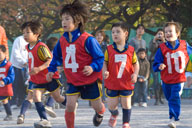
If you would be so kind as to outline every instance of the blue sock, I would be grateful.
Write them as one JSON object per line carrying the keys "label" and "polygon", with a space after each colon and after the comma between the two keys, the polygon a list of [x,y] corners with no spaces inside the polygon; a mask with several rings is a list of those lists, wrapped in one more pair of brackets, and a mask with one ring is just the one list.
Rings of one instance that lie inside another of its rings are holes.
{"label": "blue sock", "polygon": [[131,113],[131,109],[122,109],[123,115],[123,123],[129,123],[130,121]]}
{"label": "blue sock", "polygon": [[3,104],[5,111],[7,115],[12,115],[12,113],[9,102],[7,104]]}
{"label": "blue sock", "polygon": [[41,103],[43,102],[35,102],[36,109],[41,119],[46,119],[47,120],[46,112],[43,104]]}
{"label": "blue sock", "polygon": [[25,115],[25,114],[27,110],[31,104],[28,100],[25,100],[22,105],[20,113],[20,115]]}
{"label": "blue sock", "polygon": [[49,96],[48,100],[47,101],[46,106],[53,107],[53,105],[55,101],[53,98],[54,97]]}

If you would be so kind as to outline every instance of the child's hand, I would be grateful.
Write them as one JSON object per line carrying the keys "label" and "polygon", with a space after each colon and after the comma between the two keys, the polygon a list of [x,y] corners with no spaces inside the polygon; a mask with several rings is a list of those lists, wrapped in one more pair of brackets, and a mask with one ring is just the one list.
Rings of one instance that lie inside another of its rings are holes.
{"label": "child's hand", "polygon": [[84,75],[88,76],[92,74],[93,70],[91,66],[84,66],[83,73]]}
{"label": "child's hand", "polygon": [[53,72],[48,72],[46,76],[46,80],[49,82],[52,81],[52,78],[54,74]]}
{"label": "child's hand", "polygon": [[143,78],[139,78],[138,81],[140,82],[144,82],[144,79]]}
{"label": "child's hand", "polygon": [[40,69],[37,67],[35,67],[31,69],[31,72],[29,72],[29,75],[34,75],[40,72]]}
{"label": "child's hand", "polygon": [[5,85],[4,81],[0,81],[0,87],[4,87]]}
{"label": "child's hand", "polygon": [[110,72],[106,71],[104,73],[104,79],[107,79],[109,77],[109,73]]}
{"label": "child's hand", "polygon": [[165,64],[160,64],[159,69],[159,70],[163,70],[166,66]]}
{"label": "child's hand", "polygon": [[131,81],[132,83],[136,83],[137,81],[137,74],[133,73],[131,76]]}

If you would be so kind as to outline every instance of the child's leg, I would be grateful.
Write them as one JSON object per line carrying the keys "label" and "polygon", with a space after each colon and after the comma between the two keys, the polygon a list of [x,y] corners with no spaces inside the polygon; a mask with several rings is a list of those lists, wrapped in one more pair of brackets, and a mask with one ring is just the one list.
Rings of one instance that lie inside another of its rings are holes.
{"label": "child's leg", "polygon": [[2,101],[3,103],[4,108],[7,115],[4,119],[5,121],[12,120],[12,113],[9,102],[8,103],[8,99],[6,99]]}
{"label": "child's leg", "polygon": [[65,104],[65,97],[61,95],[60,94],[60,88],[57,88],[56,90],[51,93],[52,98],[53,97],[55,101],[63,104],[64,106]]}
{"label": "child's leg", "polygon": [[119,97],[114,97],[112,98],[108,97],[107,100],[108,108],[111,114],[111,116],[109,120],[108,125],[111,127],[115,127],[117,122],[117,119],[116,119],[119,113],[118,110]]}
{"label": "child's leg", "polygon": [[68,95],[67,98],[66,108],[65,113],[65,119],[67,127],[68,128],[74,128],[75,114],[76,103],[79,96],[80,95]]}
{"label": "child's leg", "polygon": [[33,92],[31,91],[29,91],[27,97],[27,98],[23,103],[21,108],[20,115],[25,115],[26,112],[29,107],[33,101]]}
{"label": "child's leg", "polygon": [[53,107],[53,105],[55,101],[53,97],[49,95],[48,100],[47,98],[46,106]]}
{"label": "child's leg", "polygon": [[36,90],[36,88],[33,92],[33,99],[35,103],[36,109],[41,119],[43,119],[47,120],[46,112],[43,104],[41,101],[42,95],[44,91],[45,90]]}
{"label": "child's leg", "polygon": [[179,119],[181,108],[180,109],[181,105],[181,101],[180,97],[182,93],[184,85],[184,83],[178,83],[180,84],[176,84],[172,86],[171,91],[171,95],[168,101],[169,107],[170,120],[173,116],[175,119],[175,121],[178,121]]}
{"label": "child's leg", "polygon": [[123,115],[123,124],[124,124],[128,123],[129,125],[131,114],[131,96],[127,96],[129,97],[121,97],[121,101],[122,107],[123,111],[122,109]]}

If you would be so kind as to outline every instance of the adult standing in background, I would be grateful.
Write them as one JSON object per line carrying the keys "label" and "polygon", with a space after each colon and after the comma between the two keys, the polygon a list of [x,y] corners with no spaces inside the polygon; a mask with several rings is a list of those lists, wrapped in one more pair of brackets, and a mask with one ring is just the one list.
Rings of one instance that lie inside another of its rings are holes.
{"label": "adult standing in background", "polygon": [[13,83],[13,87],[14,97],[13,95],[11,102],[10,100],[11,105],[17,105],[19,108],[25,99],[26,91],[25,83],[25,79],[27,70],[27,61],[28,53],[25,47],[28,43],[25,41],[23,36],[18,36],[14,41],[12,49],[10,62],[11,62],[15,72],[15,79]]}
{"label": "adult standing in background", "polygon": [[146,43],[146,41],[142,39],[143,34],[145,33],[145,29],[144,25],[140,24],[139,24],[136,29],[136,36],[132,38],[129,42],[130,45],[134,47],[135,51],[137,52],[139,48],[143,48],[147,50]]}
{"label": "adult standing in background", "polygon": [[1,25],[0,28],[0,45],[4,45],[6,48],[6,58],[8,61],[9,57],[9,52],[7,40],[8,40],[6,34],[5,30]]}

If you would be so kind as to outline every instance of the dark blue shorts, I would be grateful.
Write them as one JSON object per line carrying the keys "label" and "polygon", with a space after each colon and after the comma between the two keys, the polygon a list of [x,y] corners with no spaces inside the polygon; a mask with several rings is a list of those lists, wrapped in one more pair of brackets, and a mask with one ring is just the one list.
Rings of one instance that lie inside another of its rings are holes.
{"label": "dark blue shorts", "polygon": [[115,98],[116,97],[126,97],[134,95],[133,94],[133,90],[110,90],[106,88],[105,93],[107,97]]}
{"label": "dark blue shorts", "polygon": [[31,87],[33,87],[33,90],[46,90],[50,92],[52,92],[58,89],[59,87],[60,89],[61,84],[59,80],[58,79],[56,80],[57,79],[52,79],[52,81],[48,83],[44,84],[36,84],[32,83]]}
{"label": "dark blue shorts", "polygon": [[66,95],[74,95],[78,94],[80,95],[82,99],[87,100],[94,100],[99,99],[102,95],[102,84],[99,82],[97,81],[93,83],[88,85],[79,86],[75,86],[72,84],[68,83],[68,85],[66,91]]}
{"label": "dark blue shorts", "polygon": [[11,99],[11,96],[0,96],[0,101],[5,101],[3,100],[9,99],[7,100]]}
{"label": "dark blue shorts", "polygon": [[29,80],[29,84],[27,88],[27,93],[28,91],[32,92],[33,90],[33,86],[34,84],[30,81]]}

